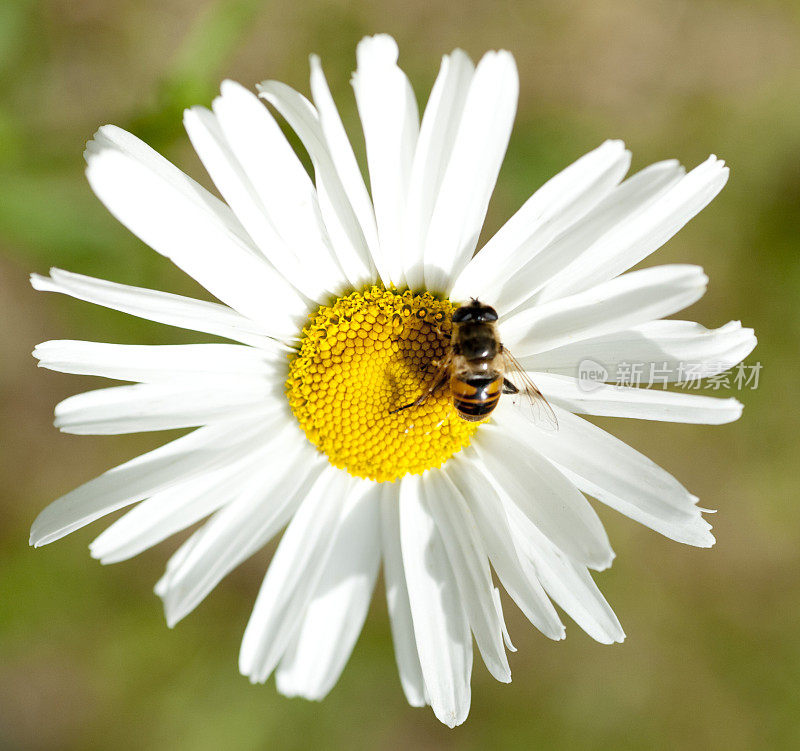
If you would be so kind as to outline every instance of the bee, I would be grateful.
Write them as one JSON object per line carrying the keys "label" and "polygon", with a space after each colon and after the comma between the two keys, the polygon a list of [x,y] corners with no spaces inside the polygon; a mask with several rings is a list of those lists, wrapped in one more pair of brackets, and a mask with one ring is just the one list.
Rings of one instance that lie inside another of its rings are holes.
{"label": "bee", "polygon": [[[501,394],[513,395],[526,401],[535,422],[557,430],[557,417],[543,395],[526,374],[523,368],[500,341],[496,325],[498,315],[495,309],[473,297],[470,303],[462,305],[455,310],[451,319],[452,327],[448,351],[443,361],[433,363],[438,367],[430,385],[416,400],[391,411],[393,413],[422,404],[431,396],[448,383],[454,408],[461,419],[472,422],[483,420],[490,415],[498,404]],[[517,383],[512,382],[507,376],[511,376]]]}

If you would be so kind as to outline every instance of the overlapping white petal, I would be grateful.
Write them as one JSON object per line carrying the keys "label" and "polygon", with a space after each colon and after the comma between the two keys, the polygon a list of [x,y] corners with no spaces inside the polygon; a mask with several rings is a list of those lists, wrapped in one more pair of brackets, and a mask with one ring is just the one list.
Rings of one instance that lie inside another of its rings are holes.
{"label": "overlapping white petal", "polygon": [[151,383],[185,379],[226,376],[234,377],[260,376],[277,380],[285,369],[285,353],[277,355],[258,348],[231,344],[157,345],[126,345],[74,340],[52,340],[37,345],[32,353],[41,367],[60,372],[104,377],[118,380]]}
{"label": "overlapping white petal", "polygon": [[501,331],[504,343],[519,357],[535,354],[583,339],[597,337],[673,314],[697,301],[705,292],[708,279],[699,266],[675,264],[650,268],[629,273],[580,293],[526,309],[501,321]]}
{"label": "overlapping white petal", "polygon": [[313,597],[321,580],[342,523],[364,490],[354,492],[355,481],[347,474],[327,467],[301,503],[282,538],[269,567],[244,634],[239,659],[240,671],[254,682],[264,682],[277,666],[296,634],[309,603]]}
{"label": "overlapping white petal", "polygon": [[273,336],[293,336],[306,310],[305,303],[241,235],[209,209],[213,197],[202,194],[202,189],[143,143],[138,143],[135,153],[128,149],[128,142],[135,137],[111,126],[103,126],[86,148],[87,178],[95,193],[116,218],[155,250],[170,259],[222,301],[242,314],[266,327]]}
{"label": "overlapping white petal", "polygon": [[460,598],[453,571],[438,529],[424,499],[420,479],[410,474],[402,482],[399,496],[401,548],[415,638],[428,701],[438,719],[450,727],[461,724],[468,714],[471,698],[470,679],[472,664],[472,644],[469,623]]}
{"label": "overlapping white petal", "polygon": [[[221,88],[221,96],[214,100],[213,110],[226,141],[256,192],[264,211],[288,250],[303,264],[303,277],[316,278],[334,291],[342,284],[341,272],[332,260],[328,236],[321,216],[313,183],[299,159],[269,111],[256,95],[235,82],[223,81]],[[313,262],[315,269],[307,268]]]}
{"label": "overlapping white petal", "polygon": [[408,79],[397,65],[398,51],[396,42],[388,35],[379,35],[361,40],[357,49],[358,65],[352,81],[365,140],[373,202],[378,232],[378,252],[375,259],[379,274],[384,283],[401,287],[404,283],[405,228],[406,206],[412,162],[419,132],[419,118],[416,100]]}
{"label": "overlapping white petal", "polygon": [[174,191],[201,207],[205,207],[213,217],[232,233],[247,244],[248,238],[232,209],[134,135],[114,125],[101,126],[92,141],[88,143],[84,155],[87,160],[105,149],[122,152],[131,162],[140,164],[151,172],[153,181],[161,181]]}
{"label": "overlapping white petal", "polygon": [[395,657],[402,687],[407,700],[412,707],[424,706],[428,703],[412,619],[408,588],[402,554],[400,538],[399,485],[385,483],[381,489],[381,538],[383,558],[383,571],[386,590],[387,606],[389,611]]}
{"label": "overlapping white petal", "polygon": [[248,448],[264,440],[268,433],[260,423],[247,420],[234,420],[197,429],[193,432],[114,468],[68,493],[52,503],[40,513],[31,528],[31,544],[37,547],[54,541],[105,515],[143,499],[191,477],[227,464]]}
{"label": "overlapping white petal", "polygon": [[[153,290],[115,283],[53,268],[48,278],[34,273],[31,277],[31,284],[35,290],[58,292],[74,298],[171,326],[217,335],[232,340],[270,349],[281,348],[281,342],[275,339],[265,327],[247,318],[224,305]],[[296,332],[283,339],[290,340],[295,337]]]}
{"label": "overlapping white petal", "polygon": [[264,455],[261,465],[249,474],[247,482],[233,500],[222,508],[177,551],[163,578],[157,583],[156,592],[162,597],[168,624],[173,625],[194,609],[224,576],[266,544],[290,519],[325,467],[324,463],[299,436],[284,431],[275,437],[271,453]]}
{"label": "overlapping white petal", "polygon": [[[675,161],[665,161],[647,167],[608,192],[584,215],[558,234],[553,231],[552,223],[548,230],[538,232],[503,265],[507,270],[506,275],[498,280],[491,292],[492,297],[503,301],[500,310],[501,314],[525,307],[548,282],[575,259],[581,258],[593,248],[597,240],[625,225],[668,191],[685,174],[682,166]],[[598,191],[592,198],[600,196]]]}
{"label": "overlapping white petal", "polygon": [[424,255],[426,288],[435,292],[448,292],[453,279],[467,263],[476,247],[489,202],[508,143],[516,111],[519,85],[516,65],[509,52],[488,52],[478,64],[470,81],[448,163],[435,202],[426,237]]}
{"label": "overlapping white petal", "polygon": [[411,166],[406,207],[406,215],[404,231],[405,255],[404,273],[408,286],[412,289],[422,289],[424,284],[424,263],[425,241],[438,194],[449,162],[463,110],[474,72],[474,64],[462,50],[455,50],[450,56],[444,56],[439,74],[435,82],[423,115],[418,139]]}
{"label": "overlapping white petal", "polygon": [[672,539],[700,547],[710,547],[714,541],[709,524],[704,520],[693,496],[672,476],[653,462],[626,444],[585,420],[555,406],[559,422],[559,431],[545,432],[527,422],[508,405],[501,405],[497,411],[497,423],[553,463],[581,490],[635,520]]}
{"label": "overlapping white petal", "polygon": [[126,560],[151,547],[197,522],[227,503],[238,494],[262,462],[263,446],[258,447],[218,469],[195,476],[154,494],[131,509],[101,533],[90,545],[91,555],[105,564]]}
{"label": "overlapping white petal", "polygon": [[313,101],[317,111],[322,136],[342,186],[360,226],[365,241],[373,257],[379,252],[378,243],[378,234],[373,204],[351,145],[321,66],[321,60],[313,54],[310,58],[311,75],[310,82]]}
{"label": "overlapping white petal", "polygon": [[209,376],[204,378],[180,379],[157,383],[146,383],[88,391],[69,397],[55,407],[55,426],[65,433],[92,435],[156,431],[199,426],[237,418],[260,416],[266,422],[270,414],[285,407],[279,399],[281,392],[280,385],[261,376]]}
{"label": "overlapping white petal", "polygon": [[276,683],[279,691],[288,696],[302,696],[307,699],[320,700],[333,688],[351,654],[366,618],[380,563],[380,486],[365,483],[367,489],[355,502],[339,528],[328,562],[292,643],[284,654],[276,673]]}
{"label": "overlapping white petal", "polygon": [[342,289],[345,279],[332,256],[326,231],[320,215],[313,184],[266,108],[255,96],[232,82],[224,82],[223,95],[214,101],[214,112],[195,106],[184,113],[184,124],[194,147],[221,193],[234,210],[257,248],[292,285],[311,299],[321,301],[326,295]]}
{"label": "overlapping white petal", "polygon": [[489,569],[488,558],[474,521],[464,499],[444,473],[430,473],[423,478],[423,490],[428,508],[440,533],[457,583],[460,596],[478,647],[490,673],[499,681],[510,682],[511,676],[503,642],[505,625],[494,601],[494,589]]}
{"label": "overlapping white petal", "polygon": [[[583,156],[539,188],[487,243],[456,278],[451,291],[452,299],[465,300],[474,295],[498,302],[498,312],[504,313],[513,309],[519,300],[514,301],[507,296],[508,286],[518,279],[518,271],[528,268],[549,244],[596,207],[620,181],[630,167],[631,155],[622,142],[611,140]],[[537,275],[536,266],[522,275],[529,294],[545,281]]]}
{"label": "overlapping white petal", "polygon": [[610,279],[628,270],[666,242],[711,201],[726,184],[730,172],[723,162],[712,155],[707,160],[684,176],[639,209],[598,237],[595,243],[551,280],[539,296],[540,301],[549,300],[582,291]]}
{"label": "overlapping white petal", "polygon": [[607,373],[607,381],[616,382],[632,376],[631,365],[643,366],[642,375],[647,380],[650,364],[658,371],[659,379],[666,382],[687,381],[699,370],[704,377],[725,371],[743,360],[755,348],[756,340],[752,329],[742,327],[740,322],[733,321],[717,329],[710,330],[697,323],[677,320],[658,320],[615,331],[609,334],[568,343],[550,350],[519,358],[527,370],[580,377],[582,363],[601,366]]}
{"label": "overlapping white petal", "polygon": [[558,640],[563,638],[565,634],[563,625],[542,587],[532,567],[525,558],[519,558],[516,554],[506,514],[494,487],[484,474],[477,467],[478,458],[473,449],[466,456],[458,455],[449,463],[446,472],[463,496],[475,520],[491,562],[503,586],[533,625],[548,637]]}
{"label": "overlapping white petal", "polygon": [[[348,158],[342,154],[345,144],[340,138],[336,143],[339,148],[332,151],[326,139],[326,131],[314,106],[298,92],[279,82],[267,81],[258,85],[260,95],[276,108],[294,130],[308,152],[314,166],[319,205],[340,266],[351,285],[357,288],[375,280],[375,264],[362,221],[366,223],[370,220],[359,215],[348,192],[357,181],[351,180],[345,183],[345,178],[353,172],[339,173],[335,159],[336,154],[340,160]],[[328,112],[327,128],[338,130],[333,123],[334,113]]]}
{"label": "overlapping white petal", "polygon": [[538,529],[501,491],[517,554],[527,559],[550,597],[588,634],[597,641],[607,644],[624,641],[625,635],[614,612],[595,584],[586,566],[571,558],[545,538]]}
{"label": "overlapping white petal", "polygon": [[724,424],[736,420],[741,416],[743,405],[734,398],[718,398],[668,391],[658,388],[644,388],[609,385],[581,379],[532,372],[531,377],[548,400],[572,412],[599,416],[628,417],[642,419],[703,424]]}
{"label": "overlapping white petal", "polygon": [[489,424],[485,426],[475,447],[488,469],[521,512],[555,545],[577,561],[601,571],[611,565],[614,555],[602,524],[586,499],[569,480],[550,463],[536,452],[529,449],[530,443],[516,440],[516,436]]}

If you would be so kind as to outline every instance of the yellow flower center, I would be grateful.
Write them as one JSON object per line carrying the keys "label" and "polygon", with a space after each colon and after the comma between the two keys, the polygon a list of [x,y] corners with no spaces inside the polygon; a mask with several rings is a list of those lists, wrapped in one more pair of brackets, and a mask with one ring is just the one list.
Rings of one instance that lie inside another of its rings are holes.
{"label": "yellow flower center", "polygon": [[335,465],[355,476],[380,481],[392,481],[410,473],[416,474],[441,465],[469,442],[478,425],[460,419],[452,405],[447,384],[435,391],[420,405],[392,413],[427,392],[436,378],[439,363],[444,361],[449,345],[451,315],[456,306],[446,300],[438,300],[428,293],[417,295],[372,287],[363,292],[353,293],[315,311],[303,331],[299,350],[290,363],[287,391],[291,408],[307,438]]}

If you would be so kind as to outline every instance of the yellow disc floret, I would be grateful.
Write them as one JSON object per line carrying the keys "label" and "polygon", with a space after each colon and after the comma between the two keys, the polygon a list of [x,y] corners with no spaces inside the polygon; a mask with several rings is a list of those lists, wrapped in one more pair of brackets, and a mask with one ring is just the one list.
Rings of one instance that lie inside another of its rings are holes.
{"label": "yellow disc floret", "polygon": [[447,385],[435,391],[420,405],[392,413],[427,392],[448,352],[451,316],[455,306],[426,293],[417,295],[372,287],[362,292],[355,292],[315,311],[303,331],[298,353],[292,356],[287,384],[288,398],[293,412],[306,436],[332,463],[355,476],[389,482],[410,473],[416,474],[441,465],[469,442],[478,425],[460,419],[452,406]]}

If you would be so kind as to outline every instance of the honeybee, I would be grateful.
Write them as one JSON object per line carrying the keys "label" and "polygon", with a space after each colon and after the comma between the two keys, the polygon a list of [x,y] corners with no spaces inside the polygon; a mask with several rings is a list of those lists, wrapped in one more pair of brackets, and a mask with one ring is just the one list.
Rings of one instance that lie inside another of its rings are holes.
{"label": "honeybee", "polygon": [[[453,314],[449,350],[443,361],[434,363],[438,367],[429,387],[416,400],[391,411],[393,413],[422,404],[448,382],[454,408],[461,419],[472,422],[483,420],[495,409],[502,394],[514,395],[526,401],[536,422],[552,429],[558,429],[556,415],[539,389],[535,386],[519,363],[501,343],[496,326],[498,315],[495,309],[473,297],[470,303],[459,306]],[[509,380],[510,375],[517,383]]]}

